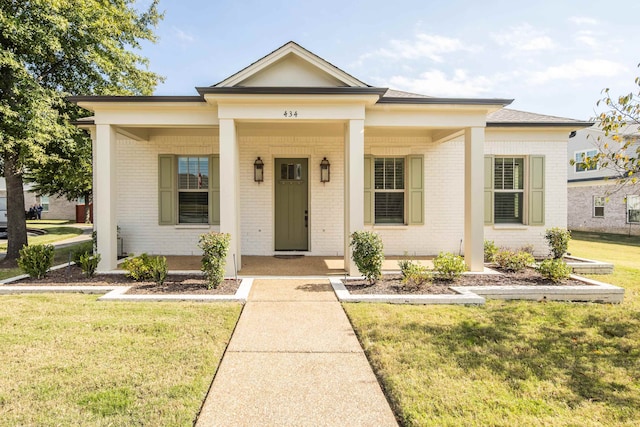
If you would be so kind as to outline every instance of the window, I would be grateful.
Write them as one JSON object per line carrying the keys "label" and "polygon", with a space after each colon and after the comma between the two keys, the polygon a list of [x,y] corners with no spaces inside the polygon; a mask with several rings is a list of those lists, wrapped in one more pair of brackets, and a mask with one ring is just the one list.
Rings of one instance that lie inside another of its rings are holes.
{"label": "window", "polygon": [[585,160],[589,158],[590,160],[597,155],[598,151],[596,150],[584,150],[582,151],[575,152],[574,158],[575,162],[575,172],[579,173],[580,172],[595,170],[597,169],[597,165],[586,165]]}
{"label": "window", "polygon": [[374,158],[374,200],[375,224],[404,224],[405,220],[404,216],[405,200],[405,158]]}
{"label": "window", "polygon": [[209,201],[209,157],[178,157],[178,222],[183,224],[198,223],[209,223],[208,213]]}
{"label": "window", "polygon": [[40,199],[39,203],[42,207],[42,211],[44,212],[48,212],[49,210],[49,196],[40,196],[39,199]]}
{"label": "window", "polygon": [[640,223],[640,195],[629,195],[626,197],[627,211],[627,223]]}
{"label": "window", "polygon": [[494,164],[494,223],[523,223],[524,189],[524,158],[496,158]]}
{"label": "window", "polygon": [[605,197],[598,196],[594,196],[593,199],[593,217],[602,218],[604,218],[604,213]]}

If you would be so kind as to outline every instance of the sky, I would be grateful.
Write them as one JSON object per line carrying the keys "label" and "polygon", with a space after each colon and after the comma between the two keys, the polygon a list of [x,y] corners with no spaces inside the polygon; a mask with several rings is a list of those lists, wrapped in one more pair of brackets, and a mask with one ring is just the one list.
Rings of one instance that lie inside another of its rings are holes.
{"label": "sky", "polygon": [[[166,78],[156,89],[155,95],[198,95],[194,87],[214,85],[291,40],[369,85],[441,97],[501,98],[516,99],[508,108],[583,120],[593,117],[598,110],[596,104],[606,87],[616,96],[639,91],[633,80],[640,75],[640,0],[593,1],[561,0],[550,1],[490,0],[368,0],[286,0],[159,0],[164,17],[156,30],[159,40],[156,44],[144,43],[139,53],[150,59],[149,69]],[[138,6],[142,7],[151,0],[138,0]]]}

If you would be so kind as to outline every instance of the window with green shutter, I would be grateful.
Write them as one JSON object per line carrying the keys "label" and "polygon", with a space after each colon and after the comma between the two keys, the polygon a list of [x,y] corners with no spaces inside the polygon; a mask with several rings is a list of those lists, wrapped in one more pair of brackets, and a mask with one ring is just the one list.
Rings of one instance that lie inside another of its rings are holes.
{"label": "window with green shutter", "polygon": [[219,156],[191,156],[159,155],[159,225],[185,224],[219,224]]}

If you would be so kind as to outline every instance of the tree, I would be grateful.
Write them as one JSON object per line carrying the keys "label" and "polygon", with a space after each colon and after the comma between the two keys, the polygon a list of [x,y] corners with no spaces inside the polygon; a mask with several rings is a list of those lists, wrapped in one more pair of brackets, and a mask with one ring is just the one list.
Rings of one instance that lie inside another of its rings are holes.
{"label": "tree", "polygon": [[603,97],[597,102],[597,106],[604,106],[605,110],[598,115],[597,123],[604,133],[605,138],[598,138],[595,143],[598,149],[598,154],[594,157],[585,159],[585,165],[590,166],[596,166],[608,169],[614,172],[619,184],[614,191],[618,190],[627,185],[638,183],[638,176],[640,172],[640,77],[636,77],[635,84],[638,88],[637,94],[633,92],[613,98],[608,87],[603,90]]}
{"label": "tree", "polygon": [[0,6],[0,155],[7,184],[7,208],[8,248],[4,263],[14,263],[19,251],[27,242],[24,210],[23,177],[26,165],[35,169],[39,164],[46,164],[47,156],[60,149],[54,145],[73,147],[78,134],[69,121],[75,109],[64,100],[67,95],[150,95],[161,77],[147,69],[148,60],[133,51],[140,48],[140,41],[157,41],[153,31],[162,16],[157,9],[158,0],[153,0],[146,10],[140,11],[134,0],[1,0]]}

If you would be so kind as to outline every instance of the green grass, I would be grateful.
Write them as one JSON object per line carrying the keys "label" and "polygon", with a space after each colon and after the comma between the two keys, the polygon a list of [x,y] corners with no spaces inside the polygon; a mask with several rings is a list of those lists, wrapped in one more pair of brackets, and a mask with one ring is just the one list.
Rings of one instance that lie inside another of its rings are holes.
{"label": "green grass", "polygon": [[[35,228],[45,230],[47,233],[43,235],[35,236],[28,236],[28,245],[43,244],[50,244],[62,240],[78,236],[84,232],[80,229],[75,227],[71,227],[58,224],[58,220],[52,223],[42,220],[44,221],[28,221],[27,228]],[[2,243],[0,246],[0,251],[6,251],[7,247],[7,243]]]}
{"label": "green grass", "polygon": [[[53,266],[66,263],[70,261],[70,256],[73,257],[73,253],[87,247],[91,248],[91,242],[85,242],[72,245],[62,248],[56,248],[54,254],[54,259]],[[21,269],[16,267],[17,268],[0,268],[0,280],[6,279],[12,277],[23,274],[25,273]]]}
{"label": "green grass", "polygon": [[490,301],[483,307],[441,306],[413,306],[374,304],[344,304],[345,309],[398,417],[404,425],[499,425],[636,426],[640,416],[640,246],[611,236],[601,242],[594,242],[592,237],[575,233],[569,249],[573,255],[615,263],[614,275],[590,277],[625,287],[625,302],[619,305],[551,302],[547,303]]}
{"label": "green grass", "polygon": [[235,304],[150,303],[101,303],[93,296],[73,294],[46,294],[23,296],[2,296],[2,310],[0,316],[0,426],[29,425],[81,425],[85,426],[132,425],[191,426],[197,415],[240,313],[242,306]]}

